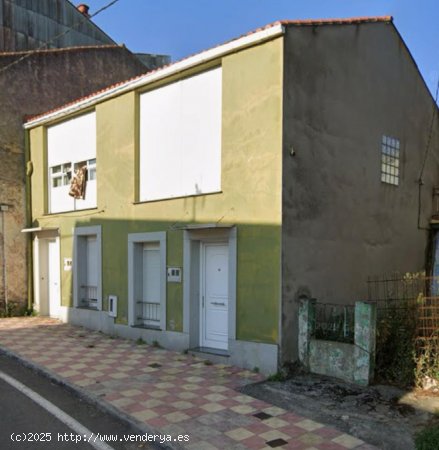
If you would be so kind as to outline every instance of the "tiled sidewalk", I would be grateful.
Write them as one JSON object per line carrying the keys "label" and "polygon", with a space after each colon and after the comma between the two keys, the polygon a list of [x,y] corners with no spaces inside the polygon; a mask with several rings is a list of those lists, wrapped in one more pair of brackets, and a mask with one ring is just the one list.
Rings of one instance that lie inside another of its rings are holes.
{"label": "tiled sidewalk", "polygon": [[151,345],[140,345],[128,340],[116,338],[58,322],[52,319],[34,317],[22,318],[0,319],[0,347],[8,350],[58,377],[115,407],[125,415],[129,415],[158,433],[171,435],[186,434],[190,436],[190,442],[184,448],[205,450],[224,449],[268,449],[275,448],[305,450],[338,450],[351,449],[366,450],[375,448],[351,436],[267,403],[239,393],[235,389],[246,384],[264,379],[261,375],[231,366],[213,365],[192,356],[157,348]]}

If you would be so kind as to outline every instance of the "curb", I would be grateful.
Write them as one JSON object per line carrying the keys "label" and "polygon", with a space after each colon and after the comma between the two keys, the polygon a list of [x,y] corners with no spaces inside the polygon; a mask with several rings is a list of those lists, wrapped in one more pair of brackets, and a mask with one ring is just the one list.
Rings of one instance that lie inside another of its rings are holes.
{"label": "curb", "polygon": [[[110,415],[116,419],[124,422],[135,434],[162,435],[164,434],[152,428],[145,424],[138,421],[128,414],[123,412],[109,403],[90,393],[84,389],[71,383],[41,366],[22,357],[18,354],[6,348],[0,346],[0,353],[8,357],[17,361],[21,364],[58,385],[65,388],[71,393],[80,399],[96,407],[101,411]],[[154,442],[147,442],[151,448],[163,450],[183,450],[185,447],[178,444],[165,444]]]}

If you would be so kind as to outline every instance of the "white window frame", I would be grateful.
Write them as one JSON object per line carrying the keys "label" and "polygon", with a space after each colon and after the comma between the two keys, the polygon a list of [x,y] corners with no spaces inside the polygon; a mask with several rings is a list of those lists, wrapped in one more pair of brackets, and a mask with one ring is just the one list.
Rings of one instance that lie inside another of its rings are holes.
{"label": "white window frame", "polygon": [[383,134],[381,144],[381,182],[395,186],[399,186],[401,173],[400,158],[401,149],[399,139],[394,138]]}
{"label": "white window frame", "polygon": [[[139,202],[145,202],[203,195],[222,192],[222,67],[216,67],[140,94],[139,99]],[[157,177],[157,173],[162,173],[162,177]]]}
{"label": "white window frame", "polygon": [[87,237],[92,236],[96,236],[97,242],[97,277],[98,281],[97,286],[97,310],[102,311],[102,234],[101,227],[99,224],[98,226],[78,227],[74,229],[73,261],[73,291],[74,307],[81,307],[80,302],[80,288],[79,284],[81,281],[82,277],[80,276],[81,264],[79,260],[83,254],[85,249]]}
{"label": "white window frame", "polygon": [[138,258],[143,258],[143,247],[145,243],[158,243],[160,247],[160,268],[161,272],[160,295],[160,329],[166,331],[166,285],[167,281],[166,270],[166,232],[148,232],[146,233],[136,233],[128,234],[128,321],[130,326],[137,326],[136,309],[137,303],[136,295],[137,289],[140,289],[139,283],[142,283],[142,277],[136,272],[136,268],[142,267],[143,263],[139,264]]}
{"label": "white window frame", "polygon": [[[70,161],[52,166],[49,167],[49,193],[51,189],[57,189],[57,188],[70,185],[71,179],[73,174],[77,168],[85,164],[87,168],[87,181],[97,181],[97,161],[96,157],[91,159],[83,161]],[[62,182],[60,186],[53,186],[53,180],[57,178],[61,178]],[[53,168],[61,166],[61,170],[58,172],[53,172]],[[90,173],[94,173],[93,178],[90,178]]]}
{"label": "white window frame", "polygon": [[[69,173],[71,174],[71,162],[67,162],[65,163],[59,164],[55,166],[49,167],[49,189],[56,189],[70,184],[71,176]],[[58,186],[54,186],[52,182],[56,179],[61,179],[61,184]],[[54,172],[53,169],[60,166],[60,172]]]}
{"label": "white window frame", "polygon": [[[47,176],[47,212],[51,214],[97,208],[96,158],[97,154],[96,133],[96,112],[92,111],[46,127],[46,141],[47,165],[45,169]],[[87,166],[88,171],[94,178],[87,176],[87,185],[88,191],[83,199],[75,199],[69,195],[70,183],[76,167],[80,162]],[[61,172],[52,172],[57,166],[61,166]],[[60,179],[61,185],[53,187],[55,181]]]}

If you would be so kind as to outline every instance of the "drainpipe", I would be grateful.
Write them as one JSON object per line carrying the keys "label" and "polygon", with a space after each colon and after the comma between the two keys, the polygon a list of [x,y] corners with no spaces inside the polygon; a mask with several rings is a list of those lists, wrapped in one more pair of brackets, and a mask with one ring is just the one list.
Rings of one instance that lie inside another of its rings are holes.
{"label": "drainpipe", "polygon": [[5,212],[9,210],[9,206],[5,204],[0,204],[0,210],[2,214],[2,249],[3,271],[3,282],[4,292],[5,310],[5,314],[8,315],[8,302],[7,281],[6,257],[6,251],[5,247],[6,243],[5,236]]}

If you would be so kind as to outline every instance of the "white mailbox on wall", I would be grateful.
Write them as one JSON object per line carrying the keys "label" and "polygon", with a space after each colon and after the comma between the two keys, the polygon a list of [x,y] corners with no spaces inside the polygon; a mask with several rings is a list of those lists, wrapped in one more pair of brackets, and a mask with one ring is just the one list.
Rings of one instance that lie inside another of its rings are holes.
{"label": "white mailbox on wall", "polygon": [[179,267],[168,267],[167,272],[167,281],[170,282],[181,283],[181,277],[182,269]]}

